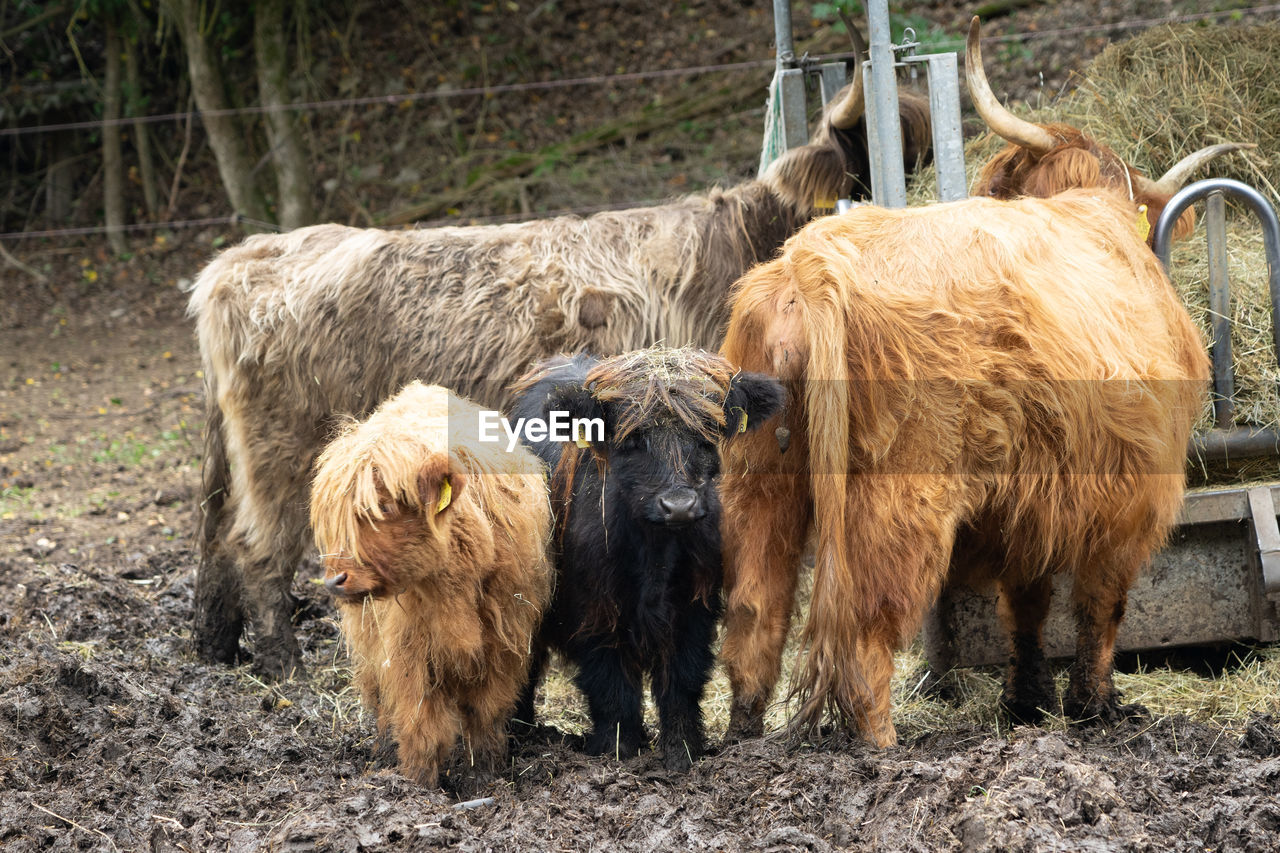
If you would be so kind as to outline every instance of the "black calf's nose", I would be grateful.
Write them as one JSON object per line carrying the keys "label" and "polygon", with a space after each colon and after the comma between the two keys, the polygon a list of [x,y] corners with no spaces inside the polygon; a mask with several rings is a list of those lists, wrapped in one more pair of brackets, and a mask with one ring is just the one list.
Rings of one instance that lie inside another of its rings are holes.
{"label": "black calf's nose", "polygon": [[339,588],[346,582],[348,576],[345,571],[335,576],[327,578],[324,583],[327,590],[332,593],[339,593],[343,591]]}
{"label": "black calf's nose", "polygon": [[669,524],[676,524],[688,522],[693,520],[697,517],[698,503],[697,495],[691,492],[660,496],[658,502],[663,514],[663,521]]}

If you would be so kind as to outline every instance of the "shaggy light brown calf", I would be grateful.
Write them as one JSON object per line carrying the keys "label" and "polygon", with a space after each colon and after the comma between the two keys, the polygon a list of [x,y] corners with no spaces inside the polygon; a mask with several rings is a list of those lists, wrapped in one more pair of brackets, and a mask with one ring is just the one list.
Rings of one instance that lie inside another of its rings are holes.
{"label": "shaggy light brown calf", "polygon": [[790,450],[784,455],[767,427],[725,447],[723,480],[726,635],[721,653],[734,693],[730,735],[757,735],[779,673],[802,551],[811,531],[817,536],[813,589],[796,688],[802,702],[793,724],[801,732],[817,724],[826,712],[878,746],[895,742],[889,699],[894,650],[913,636],[948,575],[996,582],[1014,654],[1003,703],[1020,718],[1059,708],[1040,643],[1054,573],[1069,573],[1079,641],[1063,706],[1069,715],[1110,719],[1126,712],[1112,683],[1112,651],[1130,585],[1153,550],[1162,544],[1181,507],[1186,445],[1209,373],[1203,342],[1153,255],[1136,231],[1129,201],[1107,192],[1077,190],[1046,199],[976,199],[902,211],[867,207],[814,222],[788,241],[780,257],[749,272],[738,284],[723,354],[742,369],[775,374],[789,387]]}
{"label": "shaggy light brown calf", "polygon": [[505,761],[506,727],[527,674],[530,645],[549,600],[551,571],[545,555],[552,517],[541,463],[522,446],[508,453],[501,444],[476,441],[479,408],[442,388],[413,383],[329,444],[318,460],[311,501],[311,522],[326,565],[326,586],[336,595],[361,697],[377,717],[379,729],[397,743],[401,771],[433,787],[461,736],[461,765],[454,786],[495,773]]}

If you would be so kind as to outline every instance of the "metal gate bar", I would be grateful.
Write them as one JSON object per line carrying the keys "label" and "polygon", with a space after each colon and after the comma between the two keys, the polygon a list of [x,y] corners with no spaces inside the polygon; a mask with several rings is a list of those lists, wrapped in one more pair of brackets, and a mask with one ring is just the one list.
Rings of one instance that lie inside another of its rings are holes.
{"label": "metal gate bar", "polygon": [[1201,198],[1209,197],[1206,224],[1210,262],[1210,300],[1212,341],[1210,350],[1213,364],[1215,427],[1207,432],[1193,437],[1188,453],[1193,457],[1218,461],[1248,456],[1280,455],[1280,429],[1233,425],[1234,403],[1234,378],[1231,355],[1229,298],[1226,265],[1223,194],[1231,194],[1246,204],[1261,223],[1269,272],[1269,290],[1272,309],[1273,350],[1280,365],[1280,272],[1280,220],[1268,200],[1254,188],[1234,179],[1216,178],[1195,182],[1176,193],[1164,209],[1155,227],[1153,246],[1165,269],[1169,269],[1172,232],[1175,224],[1185,210]]}

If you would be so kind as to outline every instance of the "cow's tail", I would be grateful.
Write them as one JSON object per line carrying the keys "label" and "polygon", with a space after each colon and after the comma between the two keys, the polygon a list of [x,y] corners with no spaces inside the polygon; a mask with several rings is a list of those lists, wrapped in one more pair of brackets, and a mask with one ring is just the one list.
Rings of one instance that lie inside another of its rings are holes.
{"label": "cow's tail", "polygon": [[215,547],[225,508],[230,476],[230,470],[226,455],[222,412],[217,403],[217,395],[211,379],[206,371],[205,394],[206,421],[204,435],[204,452],[201,475],[202,487],[199,506],[200,518],[200,530],[199,545],[202,563],[207,562]]}
{"label": "cow's tail", "polygon": [[822,262],[818,252],[805,259],[796,251],[793,272],[802,307],[805,344],[808,354],[804,389],[816,534],[816,556],[809,616],[802,635],[802,646],[807,652],[800,675],[793,682],[793,692],[801,704],[793,725],[806,732],[820,723],[826,709],[847,720],[860,705],[858,692],[848,688],[851,679],[859,681],[856,669],[858,628],[854,606],[860,592],[850,567],[847,512],[851,430],[850,423],[851,382],[849,377],[847,295],[841,285],[842,276]]}

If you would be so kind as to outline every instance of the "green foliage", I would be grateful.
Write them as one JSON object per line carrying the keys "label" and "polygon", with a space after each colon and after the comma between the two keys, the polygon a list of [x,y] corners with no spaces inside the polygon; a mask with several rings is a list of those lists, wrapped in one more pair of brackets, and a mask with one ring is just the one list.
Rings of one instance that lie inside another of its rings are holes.
{"label": "green foliage", "polygon": [[[904,43],[905,30],[909,28],[914,31],[914,39],[919,45],[917,53],[952,51],[957,41],[963,42],[963,37],[947,32],[922,15],[906,11],[906,6],[890,5],[891,38],[898,44]],[[812,4],[811,13],[813,18],[829,23],[835,32],[845,32],[845,26],[841,17],[841,11],[866,35],[866,14],[864,5],[858,0],[825,0]]]}

